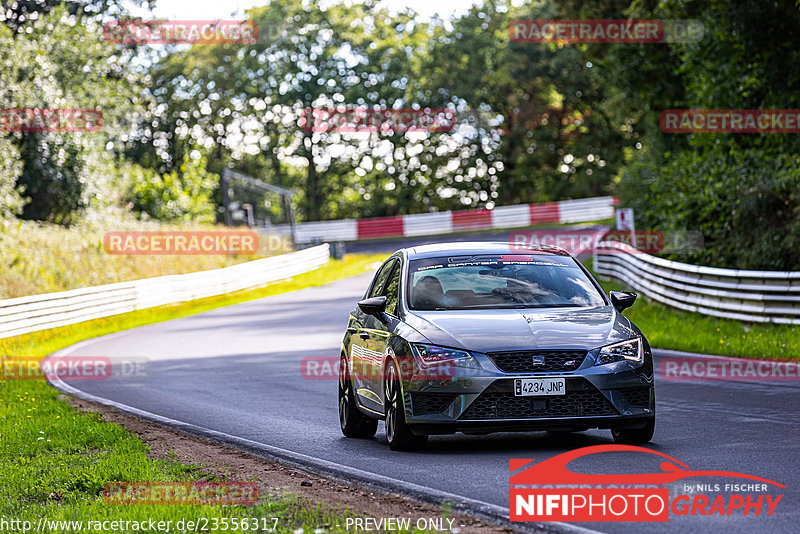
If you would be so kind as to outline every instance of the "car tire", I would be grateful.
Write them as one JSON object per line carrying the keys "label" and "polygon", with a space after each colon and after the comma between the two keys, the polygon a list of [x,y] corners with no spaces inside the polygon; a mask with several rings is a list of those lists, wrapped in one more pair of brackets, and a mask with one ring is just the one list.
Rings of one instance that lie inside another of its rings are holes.
{"label": "car tire", "polygon": [[387,366],[384,380],[385,410],[385,433],[391,450],[400,451],[405,451],[417,449],[425,445],[428,439],[428,435],[417,435],[413,433],[410,427],[406,422],[399,375],[396,364],[391,360]]}
{"label": "car tire", "polygon": [[343,435],[347,437],[364,439],[374,437],[377,430],[378,420],[369,417],[360,412],[355,402],[355,398],[346,358],[343,354],[340,360],[338,393],[339,397],[339,417],[340,425]]}
{"label": "car tire", "polygon": [[643,444],[648,443],[651,441],[654,434],[655,422],[655,418],[650,418],[645,426],[645,427],[637,429],[612,429],[612,434],[613,438],[616,443],[636,444]]}

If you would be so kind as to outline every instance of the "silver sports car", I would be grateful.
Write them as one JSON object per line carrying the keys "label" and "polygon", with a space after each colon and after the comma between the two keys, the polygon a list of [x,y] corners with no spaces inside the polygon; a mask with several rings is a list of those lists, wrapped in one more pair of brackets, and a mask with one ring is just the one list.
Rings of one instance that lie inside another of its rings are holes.
{"label": "silver sports car", "polygon": [[505,243],[448,243],[398,250],[380,267],[358,306],[351,312],[341,351],[339,375],[339,415],[343,435],[355,438],[373,437],[382,418],[390,448],[400,450],[423,446],[429,435],[459,432],[478,434],[506,431],[611,429],[615,442],[648,443],[654,432],[655,406],[652,354],[644,334],[620,312],[634,303],[636,294],[612,292],[608,296],[581,263],[561,249],[550,247],[521,247]]}

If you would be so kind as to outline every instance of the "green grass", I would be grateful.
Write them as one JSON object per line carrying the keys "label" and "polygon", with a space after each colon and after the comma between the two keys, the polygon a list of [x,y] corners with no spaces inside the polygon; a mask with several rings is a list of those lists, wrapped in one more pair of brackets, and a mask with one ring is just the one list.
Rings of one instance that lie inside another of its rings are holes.
{"label": "green grass", "polygon": [[222,231],[231,229],[220,226],[169,224],[139,221],[119,217],[92,222],[86,222],[67,228],[57,225],[32,221],[8,220],[0,221],[0,291],[0,299],[67,290],[163,275],[178,274],[220,268],[288,251],[288,244],[276,239],[261,238],[258,252],[253,255],[117,255],[107,253],[103,247],[103,235],[110,231]]}
{"label": "green grass", "polygon": [[[790,361],[800,361],[800,327],[767,323],[761,324],[748,324],[737,321],[710,317],[695,313],[677,310],[648,299],[641,294],[634,306],[624,312],[643,332],[652,346],[657,348],[738,357]],[[610,280],[595,274],[606,290],[637,291],[616,280]],[[591,269],[591,260],[586,265]]]}
{"label": "green grass", "polygon": [[[56,520],[83,520],[85,528],[88,520],[171,521],[174,526],[179,519],[218,518],[269,518],[268,527],[272,526],[272,517],[278,517],[278,532],[311,532],[325,524],[325,532],[342,532],[347,511],[334,511],[318,506],[311,506],[292,496],[261,495],[259,504],[254,506],[113,505],[103,502],[101,491],[107,483],[114,481],[167,481],[214,480],[197,467],[172,461],[149,459],[146,444],[120,426],[100,420],[98,415],[78,411],[59,398],[59,393],[43,381],[29,380],[0,380],[0,520],[27,520],[36,525],[40,517]],[[41,357],[84,339],[141,325],[171,319],[230,304],[326,283],[336,279],[364,272],[383,255],[369,256],[349,256],[341,261],[332,261],[324,268],[257,289],[175,305],[155,308],[0,340],[0,355],[9,356]],[[75,530],[65,528],[51,528],[52,532]],[[84,528],[81,532],[101,532],[101,530]],[[9,527],[0,525],[0,531],[13,530]]]}

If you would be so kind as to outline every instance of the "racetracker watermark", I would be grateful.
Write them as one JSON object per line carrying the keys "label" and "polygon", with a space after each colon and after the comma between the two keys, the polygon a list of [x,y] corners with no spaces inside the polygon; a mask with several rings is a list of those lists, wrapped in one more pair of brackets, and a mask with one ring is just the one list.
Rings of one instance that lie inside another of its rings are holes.
{"label": "racetracker watermark", "polygon": [[512,42],[523,43],[557,43],[564,44],[587,43],[694,43],[703,39],[704,25],[698,20],[628,20],[570,19],[519,19],[511,22],[509,26],[509,38]]}
{"label": "racetracker watermark", "polygon": [[106,252],[113,255],[253,255],[259,251],[259,235],[252,231],[113,231],[105,234],[103,238],[103,245]]}
{"label": "racetracker watermark", "polygon": [[[436,381],[449,380],[456,376],[460,378],[467,376],[478,370],[466,367],[460,367],[453,363],[445,361],[430,364],[423,367],[416,362],[409,359],[401,359],[396,362],[399,375],[404,380]],[[351,377],[356,377],[376,380],[385,378],[388,368],[376,364],[377,358],[383,355],[354,345],[353,356],[348,363],[348,372]],[[338,380],[340,372],[340,358],[333,356],[320,356],[318,357],[306,357],[301,360],[301,376],[307,380]]]}
{"label": "racetracker watermark", "polygon": [[303,110],[300,119],[300,125],[303,130],[310,132],[378,133],[385,134],[410,133],[436,133],[453,131],[458,122],[455,110],[445,108],[399,109],[380,109],[361,107],[339,107],[337,108],[314,108]]}
{"label": "racetracker watermark", "polygon": [[0,132],[95,132],[101,130],[103,123],[103,117],[102,112],[96,109],[84,108],[2,108],[0,112]]}
{"label": "racetracker watermark", "polygon": [[601,242],[620,243],[633,247],[629,249],[603,247],[604,254],[683,254],[693,253],[702,249],[704,244],[703,235],[699,232],[663,232],[650,230],[631,231],[627,230],[534,230],[510,231],[508,243],[513,251],[526,252],[530,247],[543,246],[552,246],[561,248],[574,255],[590,252]]}
{"label": "racetracker watermark", "polygon": [[103,32],[104,40],[111,43],[140,45],[145,44],[238,44],[242,45],[255,44],[259,41],[259,27],[251,20],[135,20],[125,19],[106,22],[103,26]]}
{"label": "racetracker watermark", "polygon": [[740,110],[674,109],[662,111],[659,120],[661,130],[666,133],[800,133],[800,110],[796,109],[792,110]]}
{"label": "racetracker watermark", "polygon": [[140,378],[148,375],[149,363],[146,358],[111,359],[103,356],[66,356],[52,355],[45,358],[26,356],[3,356],[0,360],[1,371],[0,380],[60,380],[67,381],[90,380],[102,380],[126,378]]}
{"label": "racetracker watermark", "polygon": [[769,382],[796,381],[800,380],[800,362],[784,362],[721,357],[709,358],[683,357],[665,357],[661,359],[658,366],[661,378],[672,381],[764,381]]}
{"label": "racetracker watermark", "polygon": [[256,483],[248,482],[113,482],[106,485],[103,494],[104,499],[107,504],[120,505],[237,505],[248,506],[256,504],[258,500],[258,488]]}

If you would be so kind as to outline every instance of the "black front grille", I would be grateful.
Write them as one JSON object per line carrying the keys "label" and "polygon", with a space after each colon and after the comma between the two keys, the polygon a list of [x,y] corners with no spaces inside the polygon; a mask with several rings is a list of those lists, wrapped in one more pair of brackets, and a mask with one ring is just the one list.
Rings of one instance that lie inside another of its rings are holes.
{"label": "black front grille", "polygon": [[414,415],[424,415],[437,414],[443,412],[453,401],[458,394],[452,393],[435,393],[411,392],[411,404]]}
{"label": "black front grille", "polygon": [[641,406],[645,407],[649,406],[651,387],[635,387],[633,388],[625,388],[620,390],[623,396],[628,403],[633,406]]}
{"label": "black front grille", "polygon": [[[508,373],[564,372],[574,371],[578,369],[586,356],[586,351],[569,350],[571,351],[526,351],[489,353],[488,356],[501,372]],[[534,361],[543,363],[534,363]]]}
{"label": "black front grille", "polygon": [[600,391],[583,378],[566,379],[566,393],[562,396],[515,396],[513,390],[515,380],[498,380],[491,384],[468,408],[461,416],[459,420],[504,419],[525,419],[592,416],[611,416],[620,414]]}

